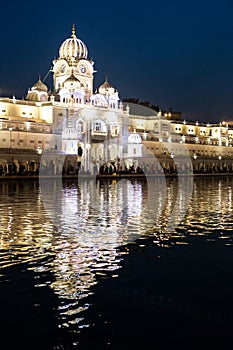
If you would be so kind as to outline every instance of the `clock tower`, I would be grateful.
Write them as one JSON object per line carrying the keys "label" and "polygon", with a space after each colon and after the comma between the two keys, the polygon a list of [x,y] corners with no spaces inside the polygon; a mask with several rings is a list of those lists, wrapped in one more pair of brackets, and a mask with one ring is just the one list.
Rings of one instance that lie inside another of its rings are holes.
{"label": "clock tower", "polygon": [[94,64],[92,60],[88,58],[88,51],[86,45],[77,37],[75,33],[75,28],[73,24],[72,29],[71,37],[65,40],[61,45],[59,51],[59,57],[53,61],[53,74],[54,86],[55,94],[60,94],[62,90],[67,89],[67,81],[73,81],[69,86],[71,90],[70,92],[80,90],[83,92],[85,101],[89,101],[91,96],[93,93],[93,86]]}

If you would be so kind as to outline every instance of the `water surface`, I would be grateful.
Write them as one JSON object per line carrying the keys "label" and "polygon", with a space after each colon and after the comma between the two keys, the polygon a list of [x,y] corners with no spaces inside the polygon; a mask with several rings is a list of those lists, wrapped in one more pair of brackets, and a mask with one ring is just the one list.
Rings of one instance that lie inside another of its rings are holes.
{"label": "water surface", "polygon": [[[195,179],[192,198],[185,198],[185,186],[181,187],[177,179],[150,179],[151,183],[144,181],[125,182],[84,180],[79,183],[72,181],[63,182],[62,186],[55,181],[49,182],[41,189],[37,181],[0,181],[0,212],[1,234],[0,284],[2,299],[2,329],[9,342],[8,348],[13,349],[15,344],[22,343],[35,348],[52,349],[88,348],[103,349],[128,348],[134,344],[151,346],[155,327],[158,331],[157,340],[160,344],[165,322],[178,343],[187,335],[188,342],[196,336],[200,343],[215,338],[217,329],[221,339],[232,326],[232,304],[231,300],[232,284],[232,197],[233,179],[229,177]],[[178,223],[177,229],[167,229],[168,222]],[[180,321],[182,332],[174,331]],[[186,330],[187,319],[191,326]]]}

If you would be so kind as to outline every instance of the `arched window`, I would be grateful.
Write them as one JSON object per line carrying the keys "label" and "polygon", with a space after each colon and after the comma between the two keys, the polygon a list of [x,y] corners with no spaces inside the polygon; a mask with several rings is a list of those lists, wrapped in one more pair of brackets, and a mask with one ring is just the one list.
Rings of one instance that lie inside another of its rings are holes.
{"label": "arched window", "polygon": [[101,119],[97,120],[92,123],[92,132],[101,133],[106,133],[107,130],[106,125]]}
{"label": "arched window", "polygon": [[99,132],[103,131],[100,129],[102,129],[102,125],[101,122],[94,122],[93,125],[93,131]]}
{"label": "arched window", "polygon": [[114,123],[111,127],[111,133],[112,137],[116,137],[119,133],[119,125],[115,124]]}
{"label": "arched window", "polygon": [[83,133],[85,130],[85,124],[83,120],[81,119],[79,119],[76,124],[76,128],[79,133]]}

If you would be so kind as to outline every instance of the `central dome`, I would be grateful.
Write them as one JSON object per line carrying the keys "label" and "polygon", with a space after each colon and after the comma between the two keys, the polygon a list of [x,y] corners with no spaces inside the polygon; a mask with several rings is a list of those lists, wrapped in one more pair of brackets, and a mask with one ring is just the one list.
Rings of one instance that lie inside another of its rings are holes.
{"label": "central dome", "polygon": [[76,37],[74,24],[72,27],[72,32],[71,37],[65,40],[60,47],[59,52],[59,56],[60,58],[69,59],[79,59],[83,58],[86,59],[88,55],[88,51],[86,46],[80,39]]}

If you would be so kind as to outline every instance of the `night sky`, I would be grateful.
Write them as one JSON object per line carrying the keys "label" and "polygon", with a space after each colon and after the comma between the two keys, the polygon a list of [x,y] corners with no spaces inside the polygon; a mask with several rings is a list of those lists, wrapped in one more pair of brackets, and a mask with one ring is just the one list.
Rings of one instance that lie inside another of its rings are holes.
{"label": "night sky", "polygon": [[[76,25],[76,34],[88,47],[89,55],[95,62],[95,88],[104,81],[106,73],[109,77],[109,82],[119,90],[121,99],[135,97],[159,106],[163,110],[171,108],[176,111],[182,111],[185,119],[209,122],[217,122],[223,120],[233,120],[233,0],[215,0],[177,1],[173,0],[155,1],[107,0],[99,1],[29,1],[22,2],[6,1],[1,4],[1,35],[0,96],[15,96],[19,98],[25,97],[27,90],[37,81],[39,73],[44,78],[52,65],[53,58],[58,57],[58,51],[62,42],[71,35],[72,23]],[[52,89],[51,73],[45,82]]]}

